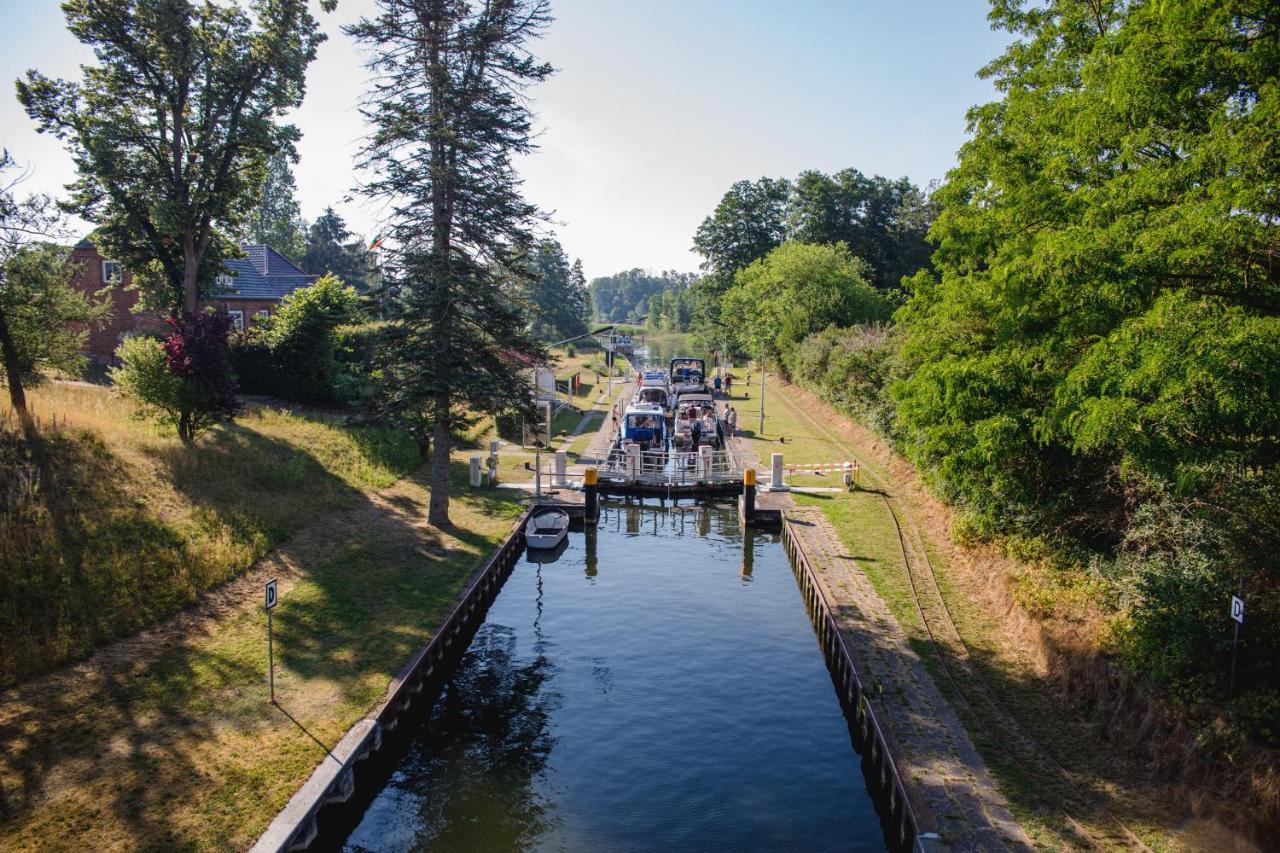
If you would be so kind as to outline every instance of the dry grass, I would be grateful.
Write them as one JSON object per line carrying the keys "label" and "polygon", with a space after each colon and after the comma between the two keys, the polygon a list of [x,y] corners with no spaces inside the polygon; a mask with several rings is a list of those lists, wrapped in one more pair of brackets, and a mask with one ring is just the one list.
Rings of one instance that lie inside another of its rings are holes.
{"label": "dry grass", "polygon": [[[59,412],[52,440],[100,455],[114,477],[129,484],[118,500],[101,488],[75,506],[84,518],[98,518],[91,501],[106,501],[109,511],[140,514],[158,530],[186,529],[188,537],[174,541],[171,567],[204,565],[209,575],[184,575],[185,591],[199,602],[138,634],[102,647],[86,661],[31,680],[0,695],[0,849],[95,850],[245,849],[345,731],[382,698],[389,680],[429,635],[467,578],[507,531],[520,506],[500,490],[471,491],[465,485],[464,452],[455,457],[453,528],[437,531],[423,522],[428,495],[424,477],[401,478],[373,435],[354,434],[338,425],[263,410],[184,459],[168,437],[125,417],[123,405],[100,390],[58,387],[38,392],[37,405],[47,424]],[[263,581],[280,577],[281,604],[275,612],[277,708],[267,701],[265,619],[260,605]],[[180,575],[143,572],[134,553],[120,547],[120,560],[84,563],[96,573],[129,570],[158,590]],[[142,596],[106,585],[120,611]],[[198,591],[218,570],[240,576],[200,595]],[[247,571],[254,554],[282,541]],[[78,478],[76,488],[93,486],[92,478]]]}
{"label": "dry grass", "polygon": [[[518,505],[498,493],[466,493],[459,464],[453,530],[437,531],[422,523],[429,492],[415,479],[406,480],[356,506],[332,514],[290,539],[229,590],[221,605],[206,613],[186,614],[136,638],[103,649],[86,663],[25,684],[0,700],[0,785],[4,786],[7,815],[0,829],[0,849],[130,850],[245,849],[325,755],[322,745],[330,746],[383,696],[390,678],[429,636],[464,582],[508,529]],[[260,605],[262,580],[280,577],[280,604],[275,613],[278,710],[267,702],[265,620]]]}
{"label": "dry grass", "polygon": [[216,430],[191,449],[182,447],[171,431],[131,417],[133,406],[105,388],[53,384],[32,392],[32,407],[44,425],[41,454],[33,458],[10,431],[0,447],[0,472],[36,483],[24,496],[9,496],[0,512],[0,687],[88,655],[97,645],[133,633],[197,599],[206,590],[242,572],[278,542],[322,514],[354,503],[364,492],[387,486],[417,465],[416,448],[388,433],[258,407],[233,424]]}

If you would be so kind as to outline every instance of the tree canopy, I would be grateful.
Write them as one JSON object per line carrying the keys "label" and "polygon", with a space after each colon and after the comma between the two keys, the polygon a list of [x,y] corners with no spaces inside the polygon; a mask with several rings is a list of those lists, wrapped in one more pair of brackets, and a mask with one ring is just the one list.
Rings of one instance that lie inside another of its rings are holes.
{"label": "tree canopy", "polygon": [[246,236],[251,243],[267,244],[296,264],[302,262],[306,248],[307,225],[301,216],[300,207],[296,199],[296,185],[287,154],[282,151],[270,157],[256,203],[250,215]]}
{"label": "tree canopy", "polygon": [[[902,379],[894,388],[904,446],[921,467],[986,530],[1031,533],[1118,554],[1133,621],[1124,646],[1144,671],[1197,697],[1220,692],[1226,665],[1225,601],[1243,576],[1255,624],[1274,626],[1280,614],[1273,555],[1280,546],[1280,358],[1280,157],[1280,21],[1262,0],[1079,3],[1054,0],[1034,7],[997,2],[992,20],[1019,37],[983,74],[994,80],[1003,97],[969,112],[971,138],[937,197],[942,209],[932,230],[938,275],[919,274],[898,321],[904,329]],[[1255,684],[1277,685],[1277,632],[1251,634]]]}
{"label": "tree canopy", "polygon": [[733,285],[723,296],[721,315],[736,345],[747,353],[760,354],[775,361],[790,353],[808,336],[831,326],[846,326],[886,319],[888,311],[884,299],[868,283],[870,268],[866,262],[853,256],[844,244],[816,245],[787,242],[736,274]]}
{"label": "tree canopy", "polygon": [[241,5],[163,0],[68,0],[63,6],[71,33],[94,52],[96,63],[84,66],[82,82],[53,79],[33,70],[17,83],[18,97],[41,131],[53,133],[67,144],[79,173],[66,207],[98,226],[94,238],[105,253],[120,260],[148,290],[154,304],[175,312],[192,312],[223,271],[223,259],[238,252],[230,237],[244,229],[263,183],[270,157],[291,150],[299,131],[278,121],[281,113],[303,102],[305,71],[323,38],[305,0],[259,0],[247,12]]}
{"label": "tree canopy", "polygon": [[371,252],[366,248],[362,239],[350,231],[342,217],[331,207],[326,207],[322,214],[313,221],[307,230],[305,250],[301,263],[302,269],[312,274],[332,274],[358,291],[367,292],[372,289],[375,265]]}
{"label": "tree canopy", "polygon": [[587,331],[589,297],[580,260],[571,264],[558,240],[548,238],[537,242],[530,253],[529,262],[531,276],[527,280],[526,291],[528,301],[532,309],[532,332],[540,340],[548,343],[563,340],[583,334]]}
{"label": "tree canopy", "polygon": [[646,315],[650,308],[651,299],[656,296],[661,298],[664,293],[685,291],[697,280],[696,274],[667,271],[654,274],[639,268],[629,270],[593,279],[589,286],[593,317],[598,321],[613,322],[624,322]]}

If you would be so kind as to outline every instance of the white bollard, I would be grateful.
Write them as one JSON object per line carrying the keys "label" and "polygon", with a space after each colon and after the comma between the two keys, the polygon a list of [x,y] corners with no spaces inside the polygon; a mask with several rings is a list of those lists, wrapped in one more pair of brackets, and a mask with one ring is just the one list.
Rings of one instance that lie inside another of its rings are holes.
{"label": "white bollard", "polygon": [[561,488],[568,486],[567,475],[567,451],[557,451],[555,454],[555,475],[552,487]]}
{"label": "white bollard", "polygon": [[478,455],[472,455],[470,458],[470,485],[473,487],[481,487],[481,464],[482,458]]}
{"label": "white bollard", "polygon": [[699,448],[699,454],[698,463],[700,480],[711,480],[713,476],[713,449],[709,446],[705,445]]}
{"label": "white bollard", "polygon": [[626,446],[628,478],[634,481],[638,480],[641,468],[641,454],[640,445],[631,443]]}
{"label": "white bollard", "polygon": [[499,442],[495,440],[490,442],[489,449],[489,455],[486,461],[489,481],[491,485],[496,484],[498,478],[499,460],[498,450]]}
{"label": "white bollard", "polygon": [[790,489],[786,485],[783,478],[783,453],[772,453],[772,467],[771,480],[769,491],[787,491]]}

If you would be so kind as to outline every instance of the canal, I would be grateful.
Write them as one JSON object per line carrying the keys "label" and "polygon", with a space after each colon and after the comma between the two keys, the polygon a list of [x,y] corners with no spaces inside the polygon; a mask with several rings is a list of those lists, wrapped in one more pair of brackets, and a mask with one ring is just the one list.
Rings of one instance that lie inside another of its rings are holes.
{"label": "canal", "polygon": [[529,552],[509,577],[430,715],[420,723],[403,758],[345,843],[345,850],[523,851],[770,850],[884,850],[885,842],[846,724],[782,544],[774,535],[742,531],[730,508],[607,503],[595,532],[573,532],[552,563]]}

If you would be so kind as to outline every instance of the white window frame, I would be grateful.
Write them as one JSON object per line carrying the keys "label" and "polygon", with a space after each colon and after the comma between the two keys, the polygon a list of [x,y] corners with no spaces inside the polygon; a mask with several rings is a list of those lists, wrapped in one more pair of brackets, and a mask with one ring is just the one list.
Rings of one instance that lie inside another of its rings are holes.
{"label": "white window frame", "polygon": [[238,331],[244,331],[245,327],[244,318],[244,312],[240,310],[228,310],[227,314],[231,319],[233,328]]}
{"label": "white window frame", "polygon": [[[108,259],[102,259],[101,264],[102,282],[105,284],[110,284],[118,282],[122,280],[119,261]],[[108,270],[109,265],[114,268],[114,273],[109,275]]]}
{"label": "white window frame", "polygon": [[266,309],[262,309],[255,312],[254,317],[255,321],[263,321],[270,318],[270,312]]}
{"label": "white window frame", "polygon": [[216,281],[217,287],[226,289],[230,289],[234,287],[234,277],[226,272],[217,276]]}

